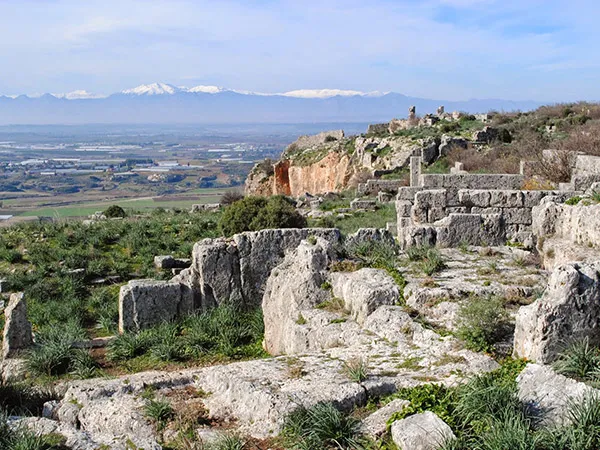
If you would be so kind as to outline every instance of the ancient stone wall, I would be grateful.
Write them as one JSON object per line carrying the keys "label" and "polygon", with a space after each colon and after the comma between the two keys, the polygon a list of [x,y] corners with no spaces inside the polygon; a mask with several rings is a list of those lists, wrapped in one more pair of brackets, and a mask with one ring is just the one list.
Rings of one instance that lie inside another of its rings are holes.
{"label": "ancient stone wall", "polygon": [[364,183],[359,184],[357,191],[358,195],[365,195],[369,196],[378,194],[380,192],[396,193],[400,187],[403,187],[405,181],[401,180],[391,180],[371,179]]}

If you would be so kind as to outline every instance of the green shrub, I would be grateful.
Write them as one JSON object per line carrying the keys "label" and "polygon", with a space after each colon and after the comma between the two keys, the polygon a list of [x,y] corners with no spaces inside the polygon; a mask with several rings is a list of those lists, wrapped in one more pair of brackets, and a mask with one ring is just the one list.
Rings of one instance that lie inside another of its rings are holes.
{"label": "green shrub", "polygon": [[437,248],[429,246],[415,246],[407,248],[406,253],[409,261],[418,262],[418,266],[428,277],[444,269],[446,265],[439,250]]}
{"label": "green shrub", "polygon": [[320,403],[310,408],[299,408],[285,418],[282,435],[287,448],[312,450],[333,448],[338,449],[363,449],[366,442],[360,431],[360,421],[339,411],[330,403]]}
{"label": "green shrub", "polygon": [[460,309],[458,315],[459,322],[457,336],[466,343],[467,348],[477,351],[482,351],[489,352],[494,350],[494,345],[506,336],[507,331],[508,321],[507,312],[505,311],[502,299],[491,296],[489,297],[482,297],[470,298],[466,302]]}
{"label": "green shrub", "polygon": [[572,205],[570,206],[577,205],[582,199],[582,197],[578,196],[574,196],[566,200],[565,203],[567,205]]}
{"label": "green shrub", "polygon": [[306,219],[296,211],[292,201],[282,196],[274,196],[269,198],[261,197],[246,197],[228,206],[224,211],[219,224],[220,229],[225,236],[229,236],[246,231],[258,231],[263,229],[276,228],[304,228],[306,225]]}
{"label": "green shrub", "polygon": [[126,217],[126,213],[124,209],[121,207],[117,205],[110,205],[102,214],[109,218],[122,218]]}
{"label": "green shrub", "polygon": [[454,398],[454,390],[438,384],[425,384],[409,388],[401,388],[394,394],[386,399],[390,401],[398,398],[407,400],[411,403],[405,407],[400,411],[392,415],[388,421],[388,428],[394,421],[403,419],[409,416],[427,411],[432,411],[445,421],[452,427],[455,421],[453,404]]}

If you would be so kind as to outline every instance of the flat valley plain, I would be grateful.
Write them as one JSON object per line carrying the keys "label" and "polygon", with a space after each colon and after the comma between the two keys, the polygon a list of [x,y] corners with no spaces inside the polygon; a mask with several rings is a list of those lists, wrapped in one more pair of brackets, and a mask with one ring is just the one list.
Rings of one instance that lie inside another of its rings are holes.
{"label": "flat valley plain", "polygon": [[279,124],[275,125],[102,125],[70,126],[0,126],[0,216],[14,216],[9,220],[0,220],[1,225],[43,217],[61,218],[68,217],[85,217],[114,204],[136,212],[155,208],[176,209],[190,209],[193,204],[216,203],[227,189],[243,189],[243,183],[253,164],[266,158],[277,159],[285,147],[299,136],[334,128],[344,128],[348,134],[365,131],[366,124]]}

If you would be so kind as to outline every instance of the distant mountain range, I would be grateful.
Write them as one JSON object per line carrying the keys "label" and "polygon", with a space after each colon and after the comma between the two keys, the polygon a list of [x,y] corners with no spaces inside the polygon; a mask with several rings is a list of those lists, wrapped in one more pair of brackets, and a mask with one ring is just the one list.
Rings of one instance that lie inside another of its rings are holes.
{"label": "distant mountain range", "polygon": [[298,90],[275,94],[241,91],[211,86],[198,86],[190,88],[161,83],[140,86],[107,96],[95,95],[83,90],[62,94],[46,94],[35,97],[21,95],[16,97],[0,96],[0,124],[30,124],[155,123],[159,124],[278,123],[363,122],[384,122],[396,117],[406,117],[409,106],[415,105],[419,114],[434,113],[439,105],[444,105],[446,111],[485,112],[492,110],[506,111],[535,109],[541,104],[531,101],[515,101],[495,99],[475,99],[464,101],[448,101],[411,97],[391,92],[365,92],[333,89],[311,90]]}

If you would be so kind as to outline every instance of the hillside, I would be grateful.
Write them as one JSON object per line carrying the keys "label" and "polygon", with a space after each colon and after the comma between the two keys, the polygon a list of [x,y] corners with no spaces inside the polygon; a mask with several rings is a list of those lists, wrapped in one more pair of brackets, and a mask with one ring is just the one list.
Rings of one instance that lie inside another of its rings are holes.
{"label": "hillside", "polygon": [[[443,113],[403,120],[394,119],[388,123],[371,125],[365,134],[357,136],[345,136],[339,131],[324,132],[316,136],[305,136],[288,146],[278,161],[257,164],[246,181],[246,192],[250,194],[282,194],[296,196],[306,193],[319,194],[342,191],[353,188],[368,179],[400,179],[408,186],[408,164],[411,156],[422,155],[426,170],[446,174],[456,162],[462,162],[464,170],[471,172],[496,173],[519,173],[521,160],[536,162],[536,175],[544,179],[539,182],[554,184],[569,181],[572,155],[578,151],[594,155],[600,154],[600,105],[580,103],[541,107],[531,112],[504,113],[492,112],[487,114]],[[542,153],[549,148],[557,152],[549,158]]]}

